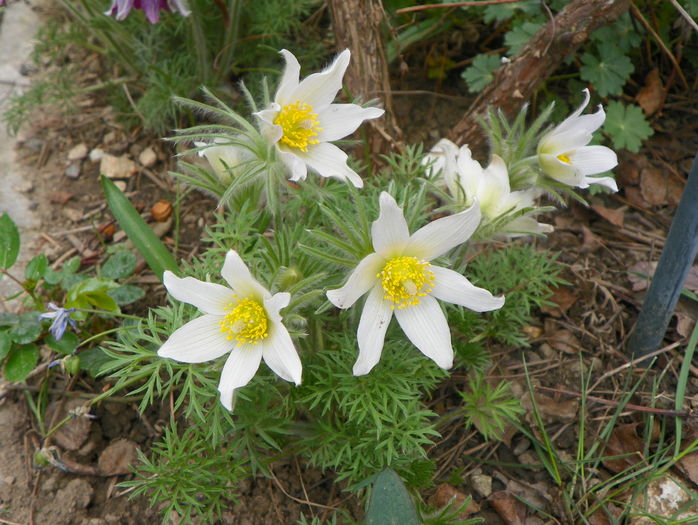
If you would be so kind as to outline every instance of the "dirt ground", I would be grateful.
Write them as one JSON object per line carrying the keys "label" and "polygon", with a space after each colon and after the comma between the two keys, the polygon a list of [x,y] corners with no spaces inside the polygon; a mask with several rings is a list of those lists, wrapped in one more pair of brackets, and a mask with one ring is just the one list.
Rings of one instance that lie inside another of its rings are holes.
{"label": "dirt ground", "polygon": [[[571,285],[554,290],[554,306],[540,311],[527,331],[532,346],[528,349],[493,348],[492,375],[512,380],[519,397],[525,400],[524,357],[537,392],[535,397],[559,449],[574,457],[578,436],[577,414],[580,373],[591,372],[594,395],[617,401],[625,390],[625,345],[648,284],[636,276],[658,259],[698,143],[693,113],[671,110],[671,104],[685,105],[687,97],[669,94],[666,112],[652,122],[657,131],[638,154],[622,153],[616,174],[621,190],[617,195],[591,195],[589,209],[575,204],[549,218],[556,230],[545,240],[533,240],[539,247],[562,253],[563,276]],[[130,499],[127,491],[116,486],[132,474],[95,475],[98,469],[119,473],[121,462],[133,459],[136,446],[145,452],[161,434],[168,410],[140,415],[130,402],[105,403],[93,410],[94,419],[76,419],[52,440],[69,472],[49,465],[38,469],[31,460],[40,443],[37,423],[24,398],[35,387],[31,379],[24,385],[0,383],[0,524],[43,525],[136,525],[160,522],[161,517],[145,498]],[[106,246],[124,240],[106,208],[99,184],[100,153],[131,162],[119,178],[132,202],[152,221],[150,209],[159,200],[175,201],[175,185],[166,172],[174,167],[171,145],[140,131],[125,133],[112,109],[96,98],[82,100],[79,115],[38,114],[22,131],[17,152],[27,182],[22,191],[37,205],[42,222],[41,233],[31,250],[48,254],[53,266],[79,254],[84,271],[104,258]],[[511,494],[539,502],[542,508],[557,509],[559,492],[542,468],[523,470],[505,466],[512,463],[539,464],[528,439],[513,431],[503,443],[483,442],[477,434],[455,421],[428,454],[439,462],[434,486],[422,495],[441,506],[451,496],[472,496],[478,509],[470,517],[483,517],[487,525],[565,523],[563,519],[542,520],[530,514],[517,521],[502,514],[502,501],[521,513]],[[226,511],[224,524],[296,523],[301,513],[326,519],[331,508],[343,508],[359,520],[362,513],[355,498],[333,483],[332,474],[319,472],[294,459],[274,466],[274,479],[258,478],[239,487],[239,504]],[[670,326],[654,375],[667,368],[659,393],[640,391],[632,398],[636,405],[671,409],[682,350],[698,315],[696,303],[682,299]],[[398,119],[414,123],[406,132],[416,141],[433,144],[440,133],[422,130],[446,130],[458,115],[450,98],[422,94],[396,97]],[[213,221],[214,200],[193,192],[185,198],[179,257],[192,258],[200,251],[202,227]],[[53,384],[49,413],[57,418],[81,403],[80,398],[61,394],[68,389],[76,395],[98,392],[104,385],[82,376],[77,382]],[[431,408],[443,414],[457,402],[447,393],[464,380],[467,371],[455,371],[434,395]],[[149,287],[148,299],[138,309],[164,302],[164,291],[146,270],[131,283]],[[599,428],[614,406],[592,403],[590,426]],[[698,372],[693,367],[687,397],[691,409],[698,409]],[[696,491],[698,469],[688,463],[676,476],[686,475],[686,487]],[[642,419],[630,410],[622,423],[635,424]],[[163,232],[164,242],[174,245],[172,230]],[[628,436],[614,453],[628,452]],[[698,292],[698,271],[694,271],[690,283]],[[483,467],[475,458],[491,460],[493,466]],[[45,351],[42,361],[44,368],[50,357]],[[687,104],[697,107],[694,93]]]}

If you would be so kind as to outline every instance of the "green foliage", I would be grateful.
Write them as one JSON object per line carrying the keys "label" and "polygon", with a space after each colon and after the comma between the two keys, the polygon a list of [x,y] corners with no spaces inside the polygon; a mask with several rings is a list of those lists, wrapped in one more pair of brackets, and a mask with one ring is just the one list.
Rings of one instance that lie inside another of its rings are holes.
{"label": "green foliage", "polygon": [[374,480],[366,516],[366,525],[418,525],[419,523],[415,506],[403,482],[394,470],[386,468],[377,475]]}
{"label": "green foliage", "polygon": [[34,344],[25,344],[20,346],[16,346],[8,355],[4,367],[4,374],[7,381],[12,382],[19,382],[23,381],[35,367],[38,361],[39,355],[39,348]]}
{"label": "green foliage", "polygon": [[466,426],[474,425],[486,440],[499,439],[506,429],[507,425],[516,420],[523,410],[518,400],[512,396],[509,383],[502,381],[495,386],[488,383],[482,372],[469,375],[468,382],[468,390],[459,393],[463,400],[462,408],[465,418]]}
{"label": "green foliage", "polygon": [[136,480],[123,482],[122,486],[134,487],[133,497],[143,494],[148,495],[152,506],[162,506],[163,524],[169,523],[171,519],[180,519],[185,523],[197,518],[210,524],[219,518],[223,510],[236,503],[235,487],[247,474],[244,458],[240,454],[233,440],[228,447],[223,448],[210,442],[195,426],[188,426],[180,436],[178,426],[173,422],[171,426],[166,427],[163,441],[153,444],[151,458],[139,451],[140,465],[136,466],[140,474]]}
{"label": "green foliage", "polygon": [[[116,219],[136,248],[140,252],[153,272],[161,279],[164,271],[169,270],[176,273],[178,269],[176,262],[169,251],[141,217],[123,193],[106,177],[102,175],[101,182],[107,203]],[[126,268],[118,268],[113,271],[123,272]],[[118,266],[118,262],[111,264]],[[111,265],[106,267],[109,271]]]}
{"label": "green foliage", "polygon": [[621,102],[615,101],[611,101],[608,106],[603,130],[610,136],[616,148],[625,148],[633,152],[639,151],[642,141],[653,135],[654,131],[649,125],[640,107],[632,104],[626,105]]}
{"label": "green foliage", "polygon": [[18,256],[20,244],[19,232],[14,222],[6,212],[0,218],[0,268],[7,269],[13,266]]}
{"label": "green foliage", "polygon": [[505,249],[480,253],[469,265],[465,274],[475,284],[491,291],[496,295],[503,294],[506,300],[502,308],[481,316],[466,309],[449,309],[449,318],[451,329],[461,333],[466,337],[478,332],[511,346],[528,346],[527,338],[520,329],[531,322],[533,308],[545,305],[553,287],[565,282],[558,277],[561,268],[556,262],[557,255],[544,251],[538,251],[530,245],[512,244]]}
{"label": "green foliage", "polygon": [[634,67],[629,57],[617,48],[613,42],[604,42],[597,46],[596,53],[588,52],[584,53],[581,58],[583,65],[580,69],[580,75],[582,79],[592,84],[600,96],[604,97],[608,95],[618,95],[622,93],[622,89],[630,75],[634,71]]}
{"label": "green foliage", "polygon": [[125,250],[120,250],[109,257],[102,266],[101,271],[101,276],[106,279],[117,280],[127,277],[135,271],[136,265],[136,257],[132,252]]}
{"label": "green foliage", "polygon": [[510,53],[512,55],[517,55],[544,24],[540,22],[532,22],[527,21],[514,26],[511,31],[507,32],[504,38],[505,45],[509,47]]}
{"label": "green foliage", "polygon": [[501,66],[501,59],[499,55],[490,55],[480,54],[475,59],[471,65],[462,72],[462,77],[466,82],[471,93],[476,93],[482,91],[494,78],[494,71]]}

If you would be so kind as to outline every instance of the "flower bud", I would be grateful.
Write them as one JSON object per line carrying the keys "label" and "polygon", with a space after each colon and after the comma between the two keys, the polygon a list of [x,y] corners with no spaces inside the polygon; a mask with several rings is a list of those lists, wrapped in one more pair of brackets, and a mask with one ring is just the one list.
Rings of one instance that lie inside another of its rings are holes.
{"label": "flower bud", "polygon": [[279,280],[279,285],[281,290],[288,290],[292,286],[301,280],[303,276],[300,270],[296,267],[290,267],[286,268],[281,272]]}
{"label": "flower bud", "polygon": [[80,360],[79,356],[75,355],[68,355],[63,360],[63,367],[66,373],[72,376],[78,373],[80,369]]}

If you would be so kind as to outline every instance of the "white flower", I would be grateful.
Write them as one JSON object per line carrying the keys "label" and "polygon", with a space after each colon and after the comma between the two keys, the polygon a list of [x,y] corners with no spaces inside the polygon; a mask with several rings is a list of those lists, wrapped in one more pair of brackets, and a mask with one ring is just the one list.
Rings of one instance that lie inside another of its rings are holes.
{"label": "white flower", "polygon": [[618,164],[615,152],[605,146],[586,146],[591,141],[593,132],[601,126],[605,119],[605,113],[600,104],[596,113],[585,115],[580,115],[590,101],[589,89],[584,89],[585,100],[576,111],[540,140],[537,150],[539,162],[544,172],[550,177],[566,185],[582,188],[586,188],[593,184],[599,184],[607,187],[615,191],[619,190],[613,177],[590,177],[592,175],[604,172],[613,168]]}
{"label": "white flower", "polygon": [[[497,155],[492,155],[489,166],[484,169],[477,160],[473,159],[469,148],[466,144],[459,149],[454,143],[447,139],[441,139],[426,157],[426,161],[431,163],[431,170],[440,169],[444,181],[455,202],[465,207],[478,203],[485,223],[495,221],[501,217],[525,208],[534,207],[534,190],[519,191],[511,192],[507,167],[502,158]],[[549,233],[554,229],[549,225],[537,222],[527,213],[507,222],[499,233],[513,236],[528,233]]]}
{"label": "white flower", "polygon": [[230,287],[214,283],[200,281],[192,277],[179,278],[169,271],[164,272],[164,284],[170,294],[176,299],[196,306],[204,314],[175,330],[158,351],[158,355],[187,363],[199,363],[215,359],[230,352],[222,371],[219,386],[221,402],[228,410],[232,410],[232,405],[234,390],[247,384],[255,374],[262,358],[278,376],[297,385],[301,382],[302,366],[290,336],[282,321],[279,311],[288,305],[291,295],[284,292],[273,295],[252,277],[248,268],[235,251],[227,252],[221,274]]}
{"label": "white flower", "polygon": [[336,104],[332,103],[342,84],[342,79],[350,60],[350,51],[346,50],[339,54],[331,65],[322,72],[313,74],[299,82],[300,65],[294,55],[285,49],[282,54],[286,61],[286,66],[272,104],[267,108],[255,114],[260,120],[262,131],[277,148],[282,161],[290,171],[292,181],[305,180],[309,168],[324,177],[334,177],[351,181],[357,187],[363,187],[363,181],[347,164],[347,154],[331,143],[353,133],[364,120],[377,118],[383,115],[384,110],[372,107],[364,108],[354,104]]}
{"label": "white flower", "polygon": [[227,143],[223,138],[216,138],[213,145],[202,142],[193,142],[197,148],[206,148],[199,150],[199,156],[206,158],[209,164],[218,178],[222,183],[227,185],[231,183],[233,178],[231,170],[244,161],[248,159],[249,155],[245,155],[245,150]]}
{"label": "white flower", "polygon": [[379,361],[387,328],[394,313],[405,334],[418,349],[442,368],[447,369],[453,366],[453,350],[447,320],[436,299],[460,305],[479,312],[499,309],[504,303],[504,297],[494,297],[489,291],[474,286],[463,276],[447,268],[431,265],[430,261],[466,241],[476,229],[481,218],[477,205],[460,213],[439,219],[423,227],[411,235],[402,211],[387,192],[380,194],[380,215],[372,225],[371,232],[374,252],[362,259],[341,288],[327,292],[328,299],[336,306],[343,309],[349,308],[365,293],[369,293],[363,309],[358,328],[359,356],[352,370],[355,375],[366,375]]}

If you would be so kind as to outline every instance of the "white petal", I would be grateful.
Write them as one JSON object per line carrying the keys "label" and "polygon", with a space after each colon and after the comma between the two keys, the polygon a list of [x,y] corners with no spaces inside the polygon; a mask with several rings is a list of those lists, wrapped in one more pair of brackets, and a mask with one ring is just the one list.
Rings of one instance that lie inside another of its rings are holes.
{"label": "white petal", "polygon": [[584,182],[584,177],[578,169],[574,166],[561,161],[556,157],[551,155],[541,154],[538,157],[540,165],[546,175],[564,184],[575,187],[580,187]]}
{"label": "white petal", "polygon": [[598,146],[587,146],[576,150],[569,157],[572,164],[585,176],[601,173],[612,169],[617,166],[618,162],[616,153],[608,147]]}
{"label": "white petal", "polygon": [[481,219],[479,206],[476,202],[474,205],[462,212],[435,220],[413,233],[405,250],[407,254],[426,260],[431,260],[445,253],[451,249],[465,242],[477,228]]}
{"label": "white petal", "polygon": [[319,124],[322,129],[319,133],[317,139],[321,142],[328,142],[337,140],[352,134],[361,124],[364,120],[373,119],[380,117],[384,114],[384,110],[379,108],[371,107],[364,108],[358,105],[352,104],[330,104],[328,107],[320,112],[317,117]]}
{"label": "white petal", "polygon": [[226,306],[230,303],[234,295],[233,291],[229,288],[219,284],[201,281],[192,277],[179,278],[169,270],[164,272],[163,277],[163,282],[170,295],[179,301],[185,302],[194,306],[203,312],[209,314],[224,315]]}
{"label": "white petal", "polygon": [[284,49],[279,52],[284,58],[286,62],[282,77],[275,95],[275,102],[282,106],[294,103],[290,96],[299,85],[300,65],[295,56],[289,51]]}
{"label": "white petal", "polygon": [[232,410],[232,403],[234,390],[247,384],[255,374],[259,367],[262,356],[262,350],[259,345],[247,344],[233,349],[222,370],[218,389],[221,395],[221,402],[227,410]]}
{"label": "white petal", "polygon": [[320,175],[324,177],[333,177],[343,180],[348,179],[355,187],[360,188],[363,186],[363,181],[356,172],[349,168],[347,164],[348,156],[343,151],[333,144],[322,142],[309,148],[307,152],[298,152],[297,156],[303,160],[308,166]]}
{"label": "white petal", "polygon": [[297,385],[301,384],[302,369],[302,365],[289,333],[285,327],[281,322],[277,322],[271,327],[269,337],[263,341],[259,343],[262,349],[262,355],[265,362],[278,376],[287,381],[293,382]]}
{"label": "white petal", "polygon": [[320,111],[330,104],[336,96],[337,92],[341,89],[343,76],[348,66],[350,59],[350,51],[346,49],[336,57],[332,64],[322,72],[312,74],[305,78],[294,90],[289,92],[286,104],[298,101],[308,104],[316,111]]}
{"label": "white petal", "polygon": [[281,160],[291,173],[290,181],[300,181],[305,180],[307,173],[307,167],[305,162],[295,154],[290,152],[279,149],[278,153]]}
{"label": "white petal", "polygon": [[450,269],[436,266],[432,266],[431,269],[434,274],[434,285],[432,291],[432,295],[438,299],[444,301],[462,306],[474,311],[479,312],[489,311],[501,308],[505,301],[504,297],[495,297],[488,290],[474,286],[469,280],[462,275]]}
{"label": "white petal", "polygon": [[428,165],[427,173],[429,177],[440,175],[443,179],[451,195],[457,198],[460,191],[457,172],[457,162],[458,148],[453,142],[448,139],[443,138],[438,141],[424,158],[421,164]]}
{"label": "white petal", "polygon": [[467,145],[462,145],[459,151],[457,161],[457,169],[459,176],[459,183],[466,195],[466,202],[470,202],[477,197],[478,189],[485,174],[483,169],[478,161],[472,158],[472,153]]}
{"label": "white petal", "polygon": [[351,273],[346,283],[341,288],[327,291],[327,296],[331,303],[339,308],[345,309],[350,307],[375,284],[377,279],[376,275],[380,272],[385,261],[383,257],[376,253],[372,253],[361,260]]}
{"label": "white petal", "polygon": [[374,249],[378,252],[384,255],[396,255],[403,250],[409,240],[409,229],[402,210],[391,195],[386,192],[381,192],[379,199],[380,212],[378,219],[372,223],[371,229],[372,241]]}
{"label": "white petal", "polygon": [[618,187],[616,181],[611,177],[596,177],[590,176],[585,178],[585,187],[589,186],[587,185],[598,184],[607,187],[614,192],[618,192]]}
{"label": "white petal", "polygon": [[291,295],[287,292],[280,292],[271,297],[265,298],[263,302],[267,315],[275,321],[280,321],[281,317],[279,313],[280,310],[288,306]]}
{"label": "white petal", "polygon": [[406,335],[415,346],[425,355],[431,359],[441,368],[448,369],[453,366],[453,349],[451,343],[450,331],[445,316],[435,298],[430,296],[421,297],[418,305],[395,310],[395,316]]}
{"label": "white petal", "polygon": [[563,132],[572,127],[576,124],[576,120],[581,114],[584,110],[588,104],[590,100],[590,92],[586,87],[583,91],[585,98],[581,105],[569,116],[552,131],[552,133],[559,132]]}
{"label": "white petal", "polygon": [[235,292],[243,297],[251,295],[260,298],[270,297],[270,293],[257,281],[252,276],[248,268],[235,250],[229,250],[226,255],[225,261],[222,269],[221,274]]}
{"label": "white petal", "polygon": [[383,298],[383,288],[377,285],[371,291],[366,300],[357,331],[357,340],[359,348],[359,355],[353,367],[353,374],[356,376],[368,374],[379,361],[382,351],[386,332],[392,316],[392,311],[390,307],[390,303]]}
{"label": "white petal", "polygon": [[159,356],[187,363],[199,363],[215,359],[230,351],[235,343],[227,339],[225,334],[220,329],[221,316],[205,315],[192,320],[173,332],[165,343],[158,350]]}

